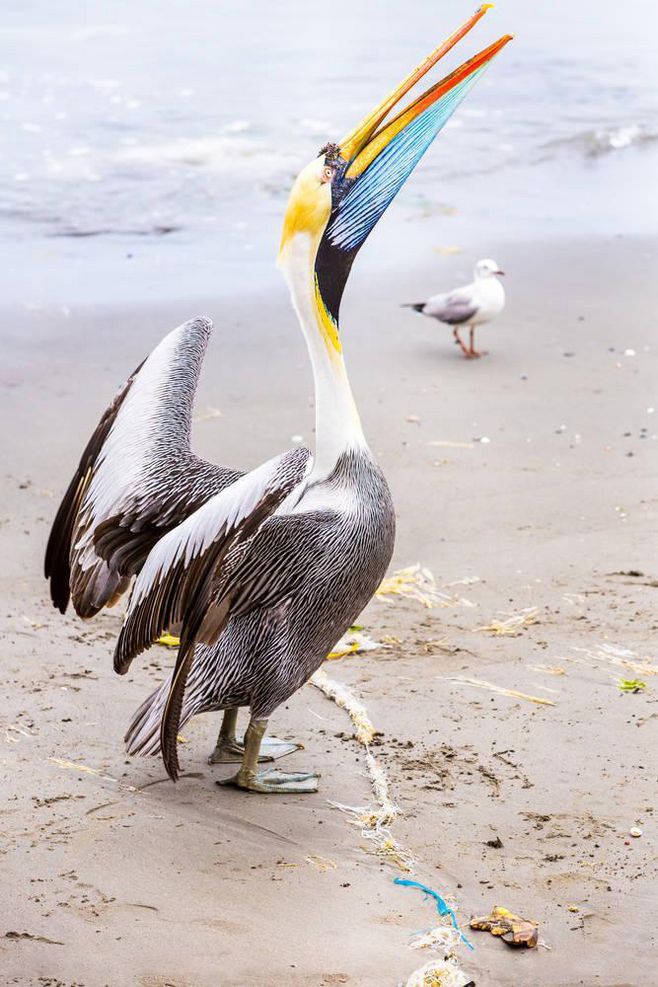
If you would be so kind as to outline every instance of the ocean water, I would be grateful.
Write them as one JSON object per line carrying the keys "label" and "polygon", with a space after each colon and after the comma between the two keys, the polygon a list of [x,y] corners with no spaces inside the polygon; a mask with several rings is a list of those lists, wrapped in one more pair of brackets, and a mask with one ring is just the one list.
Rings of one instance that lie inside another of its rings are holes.
{"label": "ocean water", "polygon": [[[332,0],[331,4],[226,0],[105,0],[5,0],[0,32],[0,131],[4,152],[0,180],[0,240],[5,258],[0,275],[4,300],[31,304],[162,297],[212,296],[270,284],[283,207],[292,178],[327,140],[337,139],[439,41],[473,12],[474,2],[423,0]],[[479,250],[497,256],[509,239],[655,233],[658,226],[658,73],[656,33],[648,0],[614,4],[591,0],[501,0],[445,61],[445,72],[508,30],[516,34],[436,141],[364,250],[371,266],[419,263],[430,254]]]}

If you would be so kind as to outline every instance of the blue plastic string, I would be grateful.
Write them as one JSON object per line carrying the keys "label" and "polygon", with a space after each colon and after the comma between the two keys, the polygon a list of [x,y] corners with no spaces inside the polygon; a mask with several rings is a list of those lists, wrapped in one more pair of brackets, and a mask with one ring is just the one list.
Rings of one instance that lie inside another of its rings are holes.
{"label": "blue plastic string", "polygon": [[460,938],[469,949],[474,950],[472,943],[468,940],[459,927],[454,910],[450,908],[440,894],[418,882],[411,880],[399,878],[395,878],[394,883],[401,886],[417,888],[423,892],[426,898],[430,897],[434,899],[436,904],[437,910],[440,916],[449,916],[453,926]]}

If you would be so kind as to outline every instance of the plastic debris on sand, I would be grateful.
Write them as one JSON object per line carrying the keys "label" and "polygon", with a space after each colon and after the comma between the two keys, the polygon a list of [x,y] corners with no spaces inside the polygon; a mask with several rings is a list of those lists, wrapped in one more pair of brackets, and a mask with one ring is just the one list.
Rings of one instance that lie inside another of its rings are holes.
{"label": "plastic debris on sand", "polygon": [[338,642],[333,649],[327,656],[327,660],[338,660],[350,654],[361,653],[376,650],[385,646],[385,645],[372,639],[359,627],[353,627],[348,630]]}
{"label": "plastic debris on sand", "polygon": [[412,973],[406,982],[405,987],[475,987],[474,983],[464,972],[460,970],[455,960],[450,957],[443,960],[433,960]]}
{"label": "plastic debris on sand", "polygon": [[412,862],[412,855],[394,839],[389,828],[391,824],[400,813],[400,809],[391,798],[387,774],[370,749],[370,744],[378,732],[369,717],[366,708],[347,686],[330,678],[323,669],[319,669],[310,679],[310,683],[320,690],[348,713],[355,728],[355,738],[366,750],[366,765],[373,793],[374,805],[354,807],[332,802],[333,806],[352,816],[355,823],[361,827],[362,836],[369,842],[372,852],[403,871],[409,872]]}
{"label": "plastic debris on sand", "polygon": [[416,881],[402,878],[395,878],[393,882],[399,886],[413,888],[422,891],[426,898],[432,898],[435,902],[437,911],[440,916],[449,918],[453,928],[463,943],[472,951],[474,947],[460,930],[454,910],[451,908],[440,894],[434,890]]}
{"label": "plastic debris on sand", "polygon": [[347,711],[354,726],[356,739],[364,746],[368,746],[374,738],[377,732],[369,717],[365,707],[351,691],[348,687],[330,678],[321,667],[310,678],[310,683],[321,691],[341,708]]}
{"label": "plastic debris on sand", "polygon": [[533,948],[537,946],[538,940],[538,932],[539,922],[524,919],[501,906],[495,906],[490,915],[471,919],[470,926],[474,930],[489,931],[492,935],[501,937],[504,942],[511,946]]}
{"label": "plastic debris on sand", "polygon": [[167,632],[166,632],[157,639],[155,643],[162,646],[172,648],[178,648],[180,645],[180,638]]}
{"label": "plastic debris on sand", "polygon": [[[373,804],[369,806],[353,807],[331,802],[334,807],[348,814],[361,829],[361,835],[369,843],[372,852],[403,872],[411,872],[415,862],[411,853],[392,836],[390,827],[401,811],[391,797],[388,776],[371,751],[370,744],[377,732],[363,704],[348,687],[329,678],[322,668],[311,677],[310,682],[347,712],[354,725],[356,738],[365,749],[367,769],[372,788]],[[451,926],[440,926],[415,938],[411,945],[413,949],[443,947],[444,956],[443,960],[433,960],[411,974],[406,983],[406,987],[474,987],[473,983],[459,968],[450,951],[461,939],[472,949],[471,945],[459,929],[454,912],[438,893],[417,882],[397,880],[397,883],[416,887],[435,898],[439,915],[451,917]]]}
{"label": "plastic debris on sand", "polygon": [[623,692],[628,692],[636,694],[644,691],[647,687],[644,681],[637,679],[620,679],[618,682],[618,688]]}

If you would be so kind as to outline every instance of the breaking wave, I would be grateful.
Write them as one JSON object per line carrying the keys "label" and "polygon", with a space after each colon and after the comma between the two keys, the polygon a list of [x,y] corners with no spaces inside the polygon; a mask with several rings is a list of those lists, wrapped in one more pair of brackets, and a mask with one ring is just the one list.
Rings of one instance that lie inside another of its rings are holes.
{"label": "breaking wave", "polygon": [[544,145],[544,150],[551,150],[570,149],[579,151],[587,157],[599,157],[614,151],[626,149],[633,146],[641,147],[658,141],[658,133],[638,124],[629,124],[612,127],[603,127],[581,132],[566,138],[560,138],[549,142]]}

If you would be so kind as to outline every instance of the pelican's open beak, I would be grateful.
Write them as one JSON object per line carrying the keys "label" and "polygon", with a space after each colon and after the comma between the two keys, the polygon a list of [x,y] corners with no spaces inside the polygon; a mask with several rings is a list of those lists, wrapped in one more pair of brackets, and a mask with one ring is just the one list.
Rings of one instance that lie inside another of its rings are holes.
{"label": "pelican's open beak", "polygon": [[332,246],[351,252],[356,252],[411,173],[423,154],[492,59],[511,39],[512,35],[506,35],[464,63],[417,98],[386,123],[386,118],[412,88],[481,19],[492,4],[485,4],[479,8],[467,22],[439,46],[350,133],[338,144],[327,148],[329,156],[334,155],[336,175],[333,185],[334,205],[326,231],[326,238]]}

